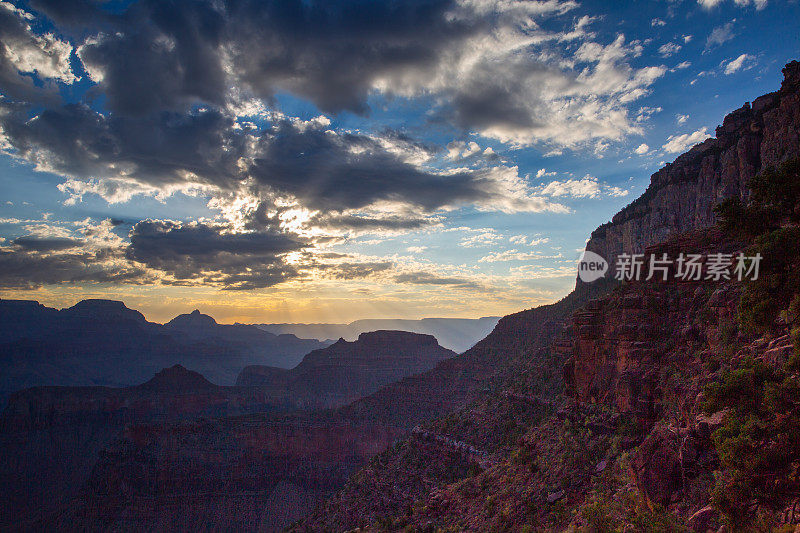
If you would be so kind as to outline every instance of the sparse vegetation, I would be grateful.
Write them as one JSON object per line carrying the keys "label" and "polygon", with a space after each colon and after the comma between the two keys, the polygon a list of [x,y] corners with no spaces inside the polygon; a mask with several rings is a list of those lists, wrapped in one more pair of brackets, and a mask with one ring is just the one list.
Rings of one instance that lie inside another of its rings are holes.
{"label": "sparse vegetation", "polygon": [[[800,225],[800,159],[794,159],[776,168],[768,168],[752,180],[752,198],[747,206],[736,200],[724,202],[717,211],[724,229],[754,240],[748,255],[762,254],[763,260],[759,279],[746,283],[738,308],[740,327],[757,334],[779,335],[789,331],[795,347],[795,355],[784,366],[772,366],[759,359],[747,358],[736,361],[704,390],[705,410],[709,413],[726,409],[728,413],[723,424],[713,435],[721,466],[715,474],[713,501],[735,528],[753,519],[750,503],[777,506],[800,488],[800,381],[798,374],[800,345]],[[723,339],[730,334],[723,331]]]}

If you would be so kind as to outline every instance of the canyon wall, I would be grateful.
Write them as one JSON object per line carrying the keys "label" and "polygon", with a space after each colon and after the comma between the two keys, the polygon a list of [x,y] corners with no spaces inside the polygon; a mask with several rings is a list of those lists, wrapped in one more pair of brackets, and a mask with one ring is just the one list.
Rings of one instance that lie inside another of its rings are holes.
{"label": "canyon wall", "polygon": [[592,233],[586,249],[599,254],[608,260],[613,274],[616,257],[623,253],[643,253],[646,247],[665,241],[668,237],[694,229],[710,226],[715,222],[714,207],[723,200],[732,197],[746,198],[749,194],[748,183],[762,168],[778,164],[800,151],[800,63],[794,60],[783,69],[784,79],[780,90],[762,96],[726,116],[716,131],[716,138],[711,138],[697,145],[652,175],[650,185],[641,196]]}

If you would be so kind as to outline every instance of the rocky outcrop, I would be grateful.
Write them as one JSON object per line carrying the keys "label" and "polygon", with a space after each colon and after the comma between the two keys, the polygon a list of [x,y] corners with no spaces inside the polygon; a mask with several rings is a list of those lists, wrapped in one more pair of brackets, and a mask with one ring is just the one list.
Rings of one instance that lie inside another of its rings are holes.
{"label": "rocky outcrop", "polygon": [[[644,428],[663,416],[660,404],[664,391],[659,388],[664,368],[671,365],[682,367],[689,365],[702,366],[702,356],[725,348],[720,328],[734,322],[740,289],[734,282],[684,281],[671,278],[666,281],[631,283],[614,293],[589,303],[572,317],[574,334],[571,346],[563,348],[571,354],[564,367],[564,377],[568,393],[581,402],[604,404],[620,412],[635,415]],[[742,245],[725,237],[716,229],[690,231],[646,250],[649,255],[676,257],[678,253],[695,254],[704,257],[717,252],[735,253]]]}
{"label": "rocky outcrop", "polygon": [[[532,375],[542,374],[563,362],[563,377],[570,398],[561,400],[552,387],[545,402],[538,383],[506,357],[507,372],[498,372],[484,391],[489,395],[495,386],[513,389],[504,398],[535,399],[556,412],[530,425],[526,434],[496,455],[497,460],[484,471],[462,472],[444,450],[478,450],[478,428],[492,417],[472,403],[431,424],[441,429],[420,440],[416,435],[374,461],[351,479],[346,488],[293,529],[297,531],[350,530],[560,531],[569,530],[679,531],[687,523],[696,531],[719,528],[720,513],[709,505],[714,471],[719,465],[711,434],[723,421],[726,413],[703,414],[700,405],[703,386],[720,375],[719,361],[731,356],[729,347],[753,341],[748,356],[784,362],[792,351],[787,337],[754,341],[739,330],[735,321],[739,287],[735,282],[687,283],[670,280],[623,284],[607,295],[583,295],[583,306],[566,326],[561,324],[547,335],[501,321],[504,331],[495,353],[523,353]],[[685,253],[736,252],[742,246],[707,228],[714,223],[713,206],[726,197],[748,197],[747,182],[760,168],[800,154],[798,130],[800,123],[800,64],[792,63],[783,71],[786,78],[780,91],[760,98],[727,117],[713,139],[703,143],[655,174],[649,191],[593,234],[587,248],[613,260],[618,253]],[[434,457],[422,464],[408,451],[418,442],[435,444]],[[550,349],[535,349],[533,334],[549,338]],[[454,427],[469,433],[469,439],[451,436]],[[444,472],[436,474],[425,469],[431,461]],[[595,284],[577,283],[578,293]]]}
{"label": "rocky outcrop", "polygon": [[[278,531],[344,483],[355,468],[390,445],[398,436],[397,430],[380,424],[359,422],[328,415],[312,415],[271,421],[261,416],[129,428],[121,439],[105,449],[80,499],[65,513],[46,523],[47,527],[72,527],[109,530],[185,531],[189,530]],[[288,493],[280,492],[286,487],[293,487]]]}
{"label": "rocky outcrop", "polygon": [[646,247],[662,242],[673,235],[713,225],[715,219],[713,208],[724,199],[732,197],[748,198],[749,194],[748,182],[763,168],[781,163],[791,156],[800,153],[800,63],[794,60],[783,69],[784,79],[780,90],[760,97],[728,115],[716,131],[716,137],[699,144],[651,176],[651,184],[641,196],[592,233],[586,249],[599,254],[609,260],[612,275],[617,256],[622,253],[643,253]]}
{"label": "rocky outcrop", "polygon": [[257,389],[216,386],[201,375],[177,365],[161,371],[145,384],[124,388],[94,387],[38,387],[14,393],[0,417],[0,486],[4,487],[0,502],[0,528],[40,519],[77,496],[77,492],[86,480],[102,449],[111,443],[128,425],[262,413],[278,409]]}
{"label": "rocky outcrop", "polygon": [[331,346],[309,353],[298,366],[288,371],[262,366],[252,366],[244,369],[236,381],[238,386],[258,386],[278,402],[293,405],[302,409],[338,407],[375,392],[381,387],[410,375],[417,374],[429,370],[441,361],[455,356],[455,352],[442,348],[433,336],[395,331],[377,331],[361,334],[355,342],[348,342],[341,339]]}

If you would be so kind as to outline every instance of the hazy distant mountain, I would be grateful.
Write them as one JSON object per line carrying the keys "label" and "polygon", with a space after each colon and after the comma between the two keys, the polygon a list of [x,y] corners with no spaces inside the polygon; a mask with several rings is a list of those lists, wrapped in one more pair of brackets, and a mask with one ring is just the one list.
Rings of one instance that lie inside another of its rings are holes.
{"label": "hazy distant mountain", "polygon": [[257,327],[275,334],[288,333],[303,338],[312,338],[321,340],[342,338],[349,341],[355,340],[361,333],[379,330],[391,330],[433,335],[441,346],[459,353],[463,352],[488,335],[498,322],[500,317],[484,317],[476,319],[439,318],[426,318],[419,320],[395,319],[367,319],[354,321],[348,324],[320,323],[311,324],[295,323],[271,324],[257,324]]}
{"label": "hazy distant mountain", "polygon": [[123,386],[142,382],[162,368],[180,364],[199,372],[218,385],[233,384],[238,374],[246,365],[259,364],[288,368],[296,366],[308,352],[331,344],[312,339],[300,339],[292,335],[275,335],[253,326],[217,324],[213,318],[197,311],[177,317],[165,325],[148,322],[140,312],[127,308],[123,302],[104,300],[84,300],[72,307],[60,310],[49,308],[33,301],[0,300],[0,366],[4,369],[0,376],[0,399],[12,391],[39,385],[92,385]]}
{"label": "hazy distant mountain", "polygon": [[[0,416],[0,486],[10,488],[0,498],[0,528],[45,515],[61,506],[69,507],[102,456],[101,451],[121,435],[125,427],[262,413],[265,417],[302,409],[340,406],[374,392],[380,387],[415,373],[431,369],[440,361],[456,356],[454,352],[441,347],[432,336],[390,331],[363,333],[356,342],[340,341],[329,347],[310,352],[297,367],[291,370],[262,366],[249,366],[243,372],[237,387],[214,385],[201,374],[177,365],[162,370],[145,383],[130,387],[35,387],[14,393]],[[269,437],[278,442],[279,453],[269,459],[268,479],[258,480],[259,485],[279,484],[260,496],[259,503],[270,507],[268,496],[273,494],[275,513],[286,506],[287,498],[279,489],[291,481],[280,476],[280,465],[288,461],[324,460],[324,454],[315,454],[316,444],[305,450],[287,449],[279,443],[283,437],[279,432]],[[195,312],[175,318],[165,328],[204,338],[219,331],[246,332],[248,327],[220,326],[209,316]],[[311,498],[282,522],[285,526],[331,490],[323,486],[306,491]],[[329,474],[338,479],[349,470],[338,468],[339,472]],[[263,336],[268,333],[249,327]],[[317,458],[305,458],[309,451]],[[366,447],[359,455],[371,453]]]}
{"label": "hazy distant mountain", "polygon": [[338,407],[374,392],[383,386],[408,376],[429,370],[442,360],[457,356],[455,352],[441,347],[433,336],[399,331],[376,331],[362,334],[353,342],[341,340],[326,348],[310,352],[298,366],[288,371],[266,366],[251,366],[244,369],[236,381],[238,386],[261,386],[275,401],[284,398],[285,403],[306,409]]}

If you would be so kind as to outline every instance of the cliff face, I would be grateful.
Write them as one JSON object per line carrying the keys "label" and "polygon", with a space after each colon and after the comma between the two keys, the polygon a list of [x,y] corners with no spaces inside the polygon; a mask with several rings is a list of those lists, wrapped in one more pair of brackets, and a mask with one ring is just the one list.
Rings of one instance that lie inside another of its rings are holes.
{"label": "cliff face", "polygon": [[117,441],[105,449],[80,499],[63,514],[47,522],[47,527],[73,527],[109,530],[194,531],[203,530],[258,531],[278,531],[319,502],[341,485],[357,466],[384,449],[398,437],[398,430],[373,423],[356,422],[326,415],[313,415],[270,421],[261,416],[189,423],[132,427]]}
{"label": "cliff face", "polygon": [[593,232],[586,249],[599,254],[609,261],[611,274],[617,257],[620,253],[643,253],[646,247],[664,241],[672,235],[710,226],[715,222],[713,208],[724,199],[737,196],[745,200],[749,196],[748,183],[762,168],[779,164],[800,150],[800,64],[795,60],[783,70],[785,78],[779,91],[761,96],[725,117],[722,125],[717,128],[716,137],[706,140],[652,175],[650,185],[642,196],[614,216],[610,222],[601,226]]}
{"label": "cliff face", "polygon": [[[399,446],[374,459],[325,505],[294,527],[296,531],[346,530],[547,531],[717,531],[723,519],[712,495],[732,477],[725,469],[745,451],[762,450],[768,484],[791,484],[794,464],[771,471],[768,466],[795,437],[748,434],[752,441],[731,437],[739,427],[726,411],[706,412],[702,392],[710,386],[739,387],[733,397],[747,404],[747,372],[741,370],[742,361],[758,361],[765,374],[782,371],[795,352],[784,322],[782,331],[757,339],[739,324],[737,308],[742,284],[734,281],[671,282],[627,282],[594,299],[584,297],[580,309],[538,349],[524,350],[525,358],[494,378],[484,397],[427,424]],[[745,245],[713,226],[713,206],[728,197],[749,198],[748,182],[762,168],[800,155],[800,63],[788,64],[781,90],[761,98],[726,117],[715,138],[703,143],[655,174],[648,192],[594,233],[587,247],[613,262],[618,253],[733,253]],[[800,505],[794,493],[763,507],[761,515],[777,530],[794,531],[800,521]],[[503,321],[504,329],[498,352],[511,353],[537,333]],[[796,406],[766,415],[770,428],[799,418]],[[561,371],[567,395],[557,386],[543,387],[542,377],[555,370]],[[750,509],[751,492],[742,491],[734,505]],[[576,292],[595,287],[597,283],[577,283]],[[739,448],[719,451],[721,441]],[[473,461],[472,450],[488,453]],[[481,430],[488,426],[496,430],[489,436]]]}
{"label": "cliff face", "polygon": [[30,520],[39,519],[75,498],[78,490],[86,480],[102,449],[111,443],[128,425],[194,419],[204,417],[213,418],[276,410],[262,391],[255,389],[216,386],[197,373],[175,366],[164,370],[142,385],[124,388],[92,387],[38,387],[14,393],[0,417],[0,484],[4,489],[0,502],[0,526],[20,525]]}
{"label": "cliff face", "polygon": [[341,339],[332,346],[309,353],[297,367],[286,371],[269,367],[256,366],[246,367],[237,379],[237,386],[258,386],[277,401],[305,409],[338,407],[377,391],[380,387],[399,380],[407,376],[431,370],[438,362],[456,356],[455,352],[442,348],[433,336],[395,331],[378,331],[361,334],[355,342],[348,342]]}
{"label": "cliff face", "polygon": [[[724,350],[721,328],[732,325],[736,319],[740,285],[730,282],[689,281],[671,280],[666,282],[631,284],[604,298],[592,301],[572,317],[574,336],[561,346],[568,358],[563,370],[568,393],[580,402],[606,405],[620,413],[634,415],[642,427],[648,427],[664,415],[662,382],[664,368],[674,366],[699,374],[704,357]],[[665,243],[647,248],[646,253],[660,256],[665,253],[674,260],[678,253],[708,255],[714,253],[737,253],[742,250],[741,243],[726,238],[716,229],[694,231],[671,239]],[[682,391],[693,401],[692,394]]]}

